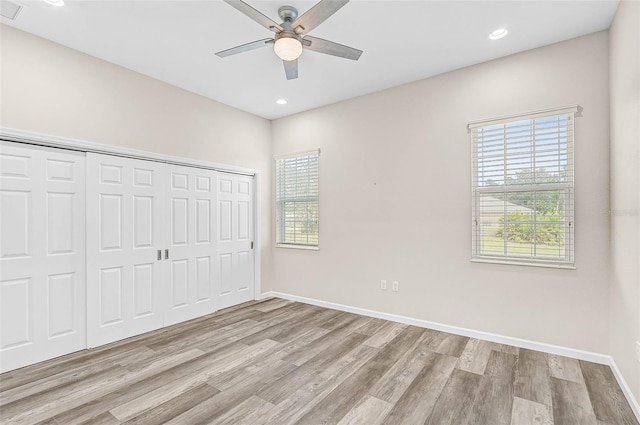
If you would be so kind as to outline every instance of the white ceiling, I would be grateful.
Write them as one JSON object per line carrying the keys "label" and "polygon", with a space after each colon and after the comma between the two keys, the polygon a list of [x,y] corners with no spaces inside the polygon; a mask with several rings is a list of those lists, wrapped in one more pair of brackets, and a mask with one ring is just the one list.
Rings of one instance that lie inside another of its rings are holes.
{"label": "white ceiling", "polygon": [[[299,79],[286,81],[282,63],[269,47],[219,59],[214,52],[274,35],[221,0],[178,1],[122,0],[67,0],[65,7],[54,7],[41,0],[18,0],[25,6],[15,22],[2,18],[4,23],[215,100],[269,119],[273,119],[432,76],[441,73],[609,28],[618,4],[617,0],[593,1],[445,1],[353,0],[309,34],[363,50],[363,55],[357,62],[305,50],[299,61]],[[285,3],[297,7],[301,15],[316,3],[312,1],[286,0],[246,0],[254,7],[278,22],[277,9]],[[499,26],[509,29],[509,36],[497,41],[488,40],[488,34]],[[278,98],[285,98],[289,104],[282,106],[275,103]]]}

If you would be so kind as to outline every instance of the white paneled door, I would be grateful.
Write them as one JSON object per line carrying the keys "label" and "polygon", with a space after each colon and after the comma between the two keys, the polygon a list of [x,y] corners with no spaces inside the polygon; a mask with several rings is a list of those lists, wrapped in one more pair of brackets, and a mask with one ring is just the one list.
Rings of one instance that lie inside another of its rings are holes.
{"label": "white paneled door", "polygon": [[106,155],[87,153],[87,303],[88,347],[94,347],[163,327],[163,310],[164,292],[163,271],[164,261],[163,218],[164,165],[160,163]]}
{"label": "white paneled door", "polygon": [[254,190],[253,177],[219,172],[218,177],[218,262],[220,281],[218,296],[218,308],[224,308],[242,303],[254,299],[254,252],[253,248],[254,234]]}
{"label": "white paneled door", "polygon": [[89,347],[95,347],[212,313],[217,310],[254,299],[254,177],[105,154],[85,153],[1,141],[0,149],[0,373]]}
{"label": "white paneled door", "polygon": [[217,171],[99,154],[88,154],[87,202],[88,226],[87,240],[88,306],[88,344],[93,347],[215,312],[220,277],[217,259],[218,240],[216,231]]}
{"label": "white paneled door", "polygon": [[165,325],[177,323],[214,312],[216,308],[214,300],[217,289],[218,277],[216,259],[217,243],[215,227],[216,221],[216,171],[173,165],[166,165],[165,228],[168,233],[168,251],[164,252],[165,258],[165,273],[168,282],[167,305],[165,313]]}
{"label": "white paneled door", "polygon": [[6,371],[82,349],[86,346],[84,237],[85,221],[85,154],[0,141],[0,372]]}

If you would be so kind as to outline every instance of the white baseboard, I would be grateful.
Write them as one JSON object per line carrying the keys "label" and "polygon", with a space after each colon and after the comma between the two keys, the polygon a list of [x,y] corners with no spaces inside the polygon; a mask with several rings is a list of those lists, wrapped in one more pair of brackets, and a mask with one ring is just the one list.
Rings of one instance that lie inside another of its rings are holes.
{"label": "white baseboard", "polygon": [[610,356],[606,355],[522,339],[449,325],[387,313],[355,307],[309,298],[273,291],[262,294],[263,297],[276,297],[332,309],[358,314],[435,330],[497,343],[554,354],[606,365],[610,365]]}
{"label": "white baseboard", "polygon": [[608,355],[549,344],[464,328],[403,316],[330,302],[273,291],[261,294],[260,298],[275,297],[331,309],[377,318],[435,330],[497,343],[509,345],[577,359],[610,366],[619,384],[636,416],[640,422],[640,406],[634,396],[612,357]]}
{"label": "white baseboard", "polygon": [[640,403],[635,398],[628,384],[624,378],[615,361],[612,356],[610,359],[610,366],[615,377],[618,383],[626,397],[639,422],[640,422]]}

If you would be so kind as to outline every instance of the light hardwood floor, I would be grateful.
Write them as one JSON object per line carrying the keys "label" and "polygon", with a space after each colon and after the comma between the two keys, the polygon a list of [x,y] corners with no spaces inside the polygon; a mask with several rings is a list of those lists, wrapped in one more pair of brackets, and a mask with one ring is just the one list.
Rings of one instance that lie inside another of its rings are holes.
{"label": "light hardwood floor", "polygon": [[227,309],[206,317],[93,350],[84,351],[0,375],[0,419],[3,424],[93,425],[130,424],[172,424],[283,425],[287,424],[404,425],[639,425],[608,367],[489,342],[273,298]]}

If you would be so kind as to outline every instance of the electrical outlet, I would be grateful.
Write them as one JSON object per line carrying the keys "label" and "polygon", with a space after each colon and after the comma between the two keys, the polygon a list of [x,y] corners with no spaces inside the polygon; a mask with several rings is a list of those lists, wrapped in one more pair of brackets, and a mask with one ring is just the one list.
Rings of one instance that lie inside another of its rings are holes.
{"label": "electrical outlet", "polygon": [[397,281],[393,281],[392,284],[392,289],[394,292],[398,292],[399,290],[399,282]]}
{"label": "electrical outlet", "polygon": [[639,363],[640,361],[640,341],[636,341],[635,346],[636,344],[636,359]]}
{"label": "electrical outlet", "polygon": [[380,283],[380,289],[383,290],[387,290],[387,281],[385,280],[381,280]]}

